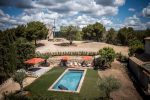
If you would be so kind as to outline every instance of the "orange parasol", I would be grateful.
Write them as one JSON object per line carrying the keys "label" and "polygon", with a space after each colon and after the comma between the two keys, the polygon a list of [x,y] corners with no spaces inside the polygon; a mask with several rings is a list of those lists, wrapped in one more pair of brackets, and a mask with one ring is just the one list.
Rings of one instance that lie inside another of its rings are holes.
{"label": "orange parasol", "polygon": [[82,56],[82,59],[85,60],[91,60],[92,58],[92,56]]}
{"label": "orange parasol", "polygon": [[68,60],[69,58],[69,56],[64,56],[63,55],[62,60]]}
{"label": "orange parasol", "polygon": [[33,58],[31,59],[30,59],[24,62],[24,63],[29,64],[36,64],[44,61],[46,59],[38,58]]}

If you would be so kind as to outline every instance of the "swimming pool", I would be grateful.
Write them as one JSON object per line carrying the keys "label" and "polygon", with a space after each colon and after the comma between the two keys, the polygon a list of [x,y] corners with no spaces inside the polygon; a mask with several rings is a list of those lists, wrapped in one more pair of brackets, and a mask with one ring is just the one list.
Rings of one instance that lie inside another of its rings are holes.
{"label": "swimming pool", "polygon": [[65,70],[65,71],[53,84],[50,88],[49,90],[58,91],[73,92],[79,92],[81,88],[84,78],[86,71],[87,70],[83,70],[79,69],[81,70],[77,69],[69,69]]}

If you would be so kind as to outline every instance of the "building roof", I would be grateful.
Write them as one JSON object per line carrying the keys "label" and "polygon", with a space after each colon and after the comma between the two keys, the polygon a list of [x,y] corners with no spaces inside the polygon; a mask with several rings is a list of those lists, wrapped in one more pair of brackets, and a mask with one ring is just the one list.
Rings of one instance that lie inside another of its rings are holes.
{"label": "building roof", "polygon": [[150,40],[150,37],[145,37],[147,38],[143,38],[146,40]]}

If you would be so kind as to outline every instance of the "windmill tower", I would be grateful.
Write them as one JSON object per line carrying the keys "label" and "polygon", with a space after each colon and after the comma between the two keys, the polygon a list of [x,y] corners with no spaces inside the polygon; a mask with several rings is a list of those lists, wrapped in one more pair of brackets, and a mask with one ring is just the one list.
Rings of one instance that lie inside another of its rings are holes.
{"label": "windmill tower", "polygon": [[53,35],[53,31],[52,26],[48,25],[47,27],[48,29],[48,33],[47,37],[48,41],[52,41],[54,37]]}
{"label": "windmill tower", "polygon": [[52,26],[53,25],[49,25],[47,26],[48,30],[48,34],[47,37],[48,41],[53,41],[54,40],[55,32],[55,27],[56,29],[55,24],[55,18],[54,21],[54,25]]}

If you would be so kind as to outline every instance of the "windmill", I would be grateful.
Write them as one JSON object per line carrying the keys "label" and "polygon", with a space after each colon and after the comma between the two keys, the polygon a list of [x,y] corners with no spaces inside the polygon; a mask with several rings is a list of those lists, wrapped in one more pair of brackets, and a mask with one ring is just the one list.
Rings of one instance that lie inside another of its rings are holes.
{"label": "windmill", "polygon": [[55,28],[56,30],[55,24],[55,20],[54,18],[53,30],[53,36],[55,36]]}
{"label": "windmill", "polygon": [[55,34],[55,28],[56,30],[55,23],[55,18],[54,21],[53,26],[49,25],[48,26],[48,36],[47,34],[48,41],[53,41]]}

